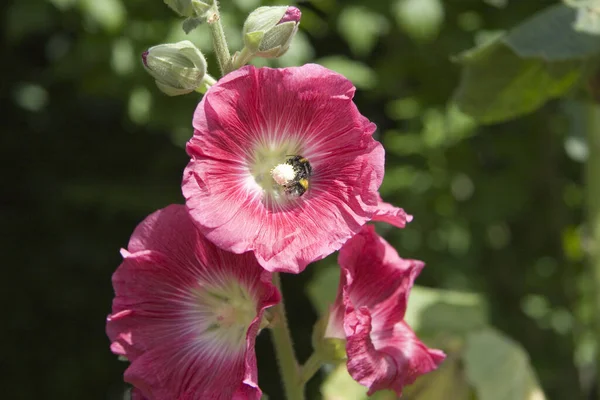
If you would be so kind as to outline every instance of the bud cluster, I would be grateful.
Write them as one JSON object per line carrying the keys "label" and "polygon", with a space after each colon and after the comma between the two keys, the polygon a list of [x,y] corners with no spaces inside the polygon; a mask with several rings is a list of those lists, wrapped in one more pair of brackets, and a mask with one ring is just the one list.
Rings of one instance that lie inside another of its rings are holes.
{"label": "bud cluster", "polygon": [[[254,57],[273,58],[281,57],[287,51],[298,29],[301,13],[298,8],[290,6],[274,6],[270,7],[259,7],[250,14],[244,24],[242,31],[244,47],[231,58],[227,50],[219,44],[226,44],[223,36],[221,41],[215,39],[215,50],[225,73],[243,66]],[[215,82],[207,73],[207,65],[203,53],[191,42],[186,40],[176,43],[159,45],[152,47],[142,54],[143,66],[155,80],[158,87],[161,91],[170,96],[186,94],[196,91],[204,93],[206,88]],[[214,1],[188,0],[163,0],[171,9],[181,16],[186,18],[183,27],[186,33],[205,21],[212,27],[219,24],[218,10]],[[221,35],[223,30],[215,29],[212,37]]]}

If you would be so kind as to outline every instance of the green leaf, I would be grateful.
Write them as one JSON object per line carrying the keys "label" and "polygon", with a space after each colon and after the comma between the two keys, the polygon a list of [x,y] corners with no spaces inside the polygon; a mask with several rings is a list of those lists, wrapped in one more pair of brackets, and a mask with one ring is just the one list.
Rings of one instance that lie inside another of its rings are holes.
{"label": "green leaf", "polygon": [[126,19],[126,10],[121,0],[105,0],[101,1],[93,0],[81,0],[80,5],[85,15],[93,21],[103,27],[106,31],[115,32],[121,29]]}
{"label": "green leaf", "polygon": [[393,4],[393,9],[398,25],[412,38],[417,41],[429,41],[435,39],[441,28],[444,18],[444,8],[443,3],[439,0],[398,0]]}
{"label": "green leaf", "polygon": [[503,40],[518,56],[525,58],[537,58],[549,61],[559,61],[588,58],[600,53],[600,41],[596,36],[580,31],[576,31],[573,27],[577,17],[577,10],[565,5],[555,5],[538,13],[510,31]]}
{"label": "green leaf", "polygon": [[600,40],[593,36],[574,30],[572,26],[575,19],[576,10],[563,5],[557,5],[544,10],[512,30],[458,56],[457,60],[463,67],[461,81],[454,95],[454,100],[461,110],[483,123],[493,123],[513,118],[534,111],[550,99],[562,96],[581,81],[581,77],[588,66],[588,60],[595,55],[600,53]]}
{"label": "green leaf", "polygon": [[372,396],[367,396],[368,389],[357,382],[349,375],[345,364],[340,364],[332,371],[328,375],[321,387],[321,392],[324,400],[396,400],[396,396],[394,392],[390,391],[381,391],[376,393]]}
{"label": "green leaf", "polygon": [[405,319],[412,328],[420,335],[434,335],[441,332],[462,334],[470,330],[481,328],[487,324],[487,309],[481,297],[476,294],[445,290],[434,289],[416,286],[411,291]]}
{"label": "green leaf", "polygon": [[518,56],[500,42],[495,42],[475,53],[471,53],[462,60],[465,66],[462,73],[461,82],[454,95],[454,101],[462,111],[483,123],[491,123],[510,119],[534,111],[551,98],[562,95],[578,82],[582,71],[582,64],[576,61],[551,63],[535,59],[523,59]]}
{"label": "green leaf", "polygon": [[385,34],[388,29],[388,22],[386,18],[364,7],[348,6],[343,9],[338,19],[338,29],[342,37],[344,37],[350,48],[355,55],[362,56],[369,54],[375,45],[380,35]]}
{"label": "green leaf", "polygon": [[427,374],[420,376],[413,384],[406,387],[403,392],[402,400],[437,400],[449,398],[453,400],[470,400],[473,398],[471,389],[466,379],[459,357],[458,358],[457,354],[448,356],[438,369]]}
{"label": "green leaf", "polygon": [[463,358],[467,380],[475,389],[479,400],[544,400],[545,398],[529,361],[529,357],[519,344],[492,328],[488,328],[468,335],[466,341],[466,346]]}
{"label": "green leaf", "polygon": [[329,307],[334,301],[336,296],[339,280],[340,271],[338,267],[328,266],[319,269],[312,280],[307,286],[306,291],[311,302],[319,314],[322,315],[328,312]]}
{"label": "green leaf", "polygon": [[363,63],[351,60],[343,56],[328,56],[330,57],[325,57],[318,60],[316,62],[343,75],[351,81],[357,88],[364,89],[371,89],[377,84],[377,76],[374,70],[365,64]]}

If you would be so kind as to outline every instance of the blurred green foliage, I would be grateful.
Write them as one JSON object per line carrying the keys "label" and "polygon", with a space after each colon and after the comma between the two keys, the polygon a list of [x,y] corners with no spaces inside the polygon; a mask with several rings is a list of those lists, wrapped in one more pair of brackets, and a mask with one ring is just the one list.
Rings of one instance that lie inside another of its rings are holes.
{"label": "blurred green foliage", "polygon": [[[487,305],[487,322],[495,327],[494,337],[483,336],[469,351],[473,358],[498,345],[484,342],[506,334],[526,350],[548,399],[582,399],[594,387],[592,363],[594,347],[589,328],[593,314],[593,284],[583,273],[581,161],[585,160],[586,144],[580,133],[578,103],[564,100],[545,101],[569,89],[572,76],[548,60],[531,60],[534,79],[522,78],[518,84],[539,85],[545,69],[564,78],[564,85],[548,86],[537,112],[507,122],[481,126],[450,102],[461,77],[460,66],[450,60],[466,50],[482,45],[461,58],[465,64],[498,51],[507,56],[506,68],[517,68],[513,52],[526,51],[500,35],[555,1],[442,0],[315,0],[296,3],[303,12],[301,28],[288,54],[277,60],[256,60],[257,65],[285,66],[316,62],[343,73],[357,85],[356,102],[362,112],[378,125],[377,137],[386,147],[386,176],[380,192],[386,200],[405,208],[416,219],[403,231],[378,224],[378,229],[404,257],[426,260],[427,265],[418,281],[419,285],[458,291],[476,292]],[[209,59],[209,71],[216,75],[218,68],[211,54],[209,32],[202,26],[185,36],[180,21],[160,0],[22,0],[3,3],[2,107],[4,118],[0,146],[4,186],[0,216],[5,250],[3,299],[9,311],[4,323],[3,394],[6,399],[119,399],[125,389],[121,375],[126,366],[109,353],[103,325],[112,299],[110,276],[120,261],[118,249],[125,246],[134,226],[153,210],[183,200],[180,193],[181,173],[188,160],[183,148],[191,133],[191,117],[199,96],[170,98],[161,94],[140,64],[140,54],[151,45],[188,39],[197,44]],[[300,360],[311,353],[311,329],[317,314],[310,306],[303,287],[336,260],[334,255],[296,276],[285,276],[283,285]],[[233,51],[241,48],[240,30],[246,14],[255,7],[283,2],[251,0],[222,1],[224,27]],[[273,399],[281,398],[275,363],[266,333],[258,338],[260,385]],[[489,97],[470,98],[470,105],[485,110],[490,101],[499,101],[492,77],[483,76]],[[319,399],[320,378],[309,383],[309,399]],[[578,18],[582,31],[596,29],[582,14]],[[443,374],[464,373],[451,362]],[[531,95],[539,96],[539,86],[534,86]]]}

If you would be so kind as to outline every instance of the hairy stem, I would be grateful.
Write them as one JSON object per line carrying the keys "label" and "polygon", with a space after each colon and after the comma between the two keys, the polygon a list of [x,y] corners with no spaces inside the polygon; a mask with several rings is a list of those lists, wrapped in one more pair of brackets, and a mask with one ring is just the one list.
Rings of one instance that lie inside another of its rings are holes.
{"label": "hairy stem", "polygon": [[315,351],[304,364],[301,369],[300,374],[300,383],[303,387],[319,370],[322,365],[322,361],[319,355]]}
{"label": "hairy stem", "polygon": [[[287,400],[304,400],[303,385],[300,380],[299,372],[299,367],[295,356],[292,339],[290,333],[286,317],[285,308],[282,295],[282,301],[272,308],[274,316],[274,323],[271,329],[274,347],[278,362],[282,381]],[[279,273],[273,273],[273,281],[276,287],[281,291],[281,282]]]}
{"label": "hairy stem", "polygon": [[232,71],[231,70],[231,58],[228,46],[222,24],[218,6],[218,1],[214,0],[212,10],[207,19],[207,22],[211,33],[215,54],[217,58],[222,76]]}

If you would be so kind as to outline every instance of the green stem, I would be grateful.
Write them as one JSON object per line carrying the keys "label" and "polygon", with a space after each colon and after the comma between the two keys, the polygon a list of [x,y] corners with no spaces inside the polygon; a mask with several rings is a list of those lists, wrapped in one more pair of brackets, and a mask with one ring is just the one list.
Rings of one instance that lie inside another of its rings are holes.
{"label": "green stem", "polygon": [[246,47],[244,47],[241,51],[236,53],[233,58],[232,61],[233,66],[232,67],[234,70],[240,68],[248,63],[254,56],[254,54]]}
{"label": "green stem", "polygon": [[222,76],[232,71],[231,64],[231,58],[222,24],[218,6],[218,1],[214,0],[212,14],[207,19],[208,25],[210,29],[214,47],[214,51],[218,61]]}
{"label": "green stem", "polygon": [[[283,385],[287,400],[304,400],[303,385],[300,384],[299,371],[299,367],[295,355],[292,341],[286,317],[285,308],[282,295],[282,301],[275,305],[272,309],[275,321],[271,329],[275,352],[277,357]],[[273,273],[273,282],[281,293],[281,283],[279,273]]]}
{"label": "green stem", "polygon": [[600,382],[600,105],[592,103],[588,104],[587,116],[588,156],[586,164],[586,193],[587,223],[589,231],[589,239],[586,244],[588,249],[589,265],[594,281],[595,291],[595,301],[596,311],[595,315],[596,357],[596,370],[597,382]]}
{"label": "green stem", "polygon": [[194,90],[197,92],[203,94],[205,94],[209,88],[215,84],[217,82],[215,78],[206,73],[201,83],[201,86]]}
{"label": "green stem", "polygon": [[322,365],[322,361],[319,355],[315,351],[309,358],[301,368],[300,377],[300,383],[303,387],[319,370]]}

